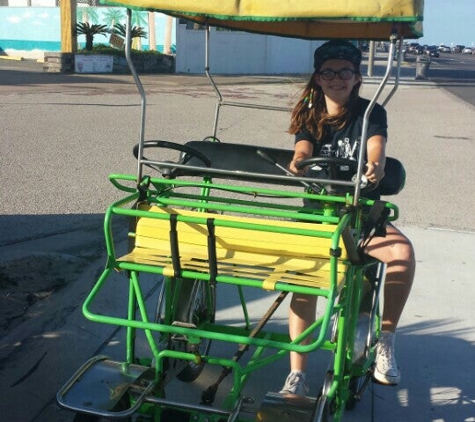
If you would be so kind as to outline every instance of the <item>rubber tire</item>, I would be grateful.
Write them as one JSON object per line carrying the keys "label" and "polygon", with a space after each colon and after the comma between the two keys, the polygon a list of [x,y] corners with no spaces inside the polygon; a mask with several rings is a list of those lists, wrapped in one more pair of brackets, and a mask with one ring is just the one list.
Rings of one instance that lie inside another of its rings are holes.
{"label": "rubber tire", "polygon": [[[180,381],[189,383],[197,379],[204,368],[205,362],[197,364],[191,361],[189,361],[183,370],[177,374],[177,377]],[[193,286],[192,295],[195,299],[193,299],[193,303],[196,303],[196,299],[200,293],[203,293],[204,282],[196,280]],[[202,319],[207,319],[205,312],[207,306],[200,308],[202,309],[193,310],[192,320],[198,322]],[[200,345],[200,354],[204,355],[208,354],[212,341],[209,339],[204,339]],[[213,289],[214,295],[212,309],[213,314],[210,316],[210,320],[214,322],[215,314],[215,303],[216,305],[215,289]]]}
{"label": "rubber tire", "polygon": [[[184,300],[178,300],[183,306],[175,311],[174,319],[194,323],[198,325],[200,318],[199,312],[195,309],[190,309],[190,305],[186,305],[189,303],[196,305],[197,301],[196,299],[203,290],[202,289],[204,281],[195,280],[194,282],[186,281],[179,281],[181,290],[180,295],[184,297]],[[197,364],[191,361],[187,361],[186,365],[176,376],[181,382],[191,382],[197,379],[201,373],[204,367],[204,362]],[[200,344],[200,354],[207,354],[211,345],[211,340],[203,340],[206,344]],[[213,300],[212,309],[213,314],[208,317],[213,323],[215,316],[216,297],[215,288],[212,291],[213,296],[211,299]],[[165,305],[159,301],[155,319],[157,323],[162,319],[161,314],[161,310]],[[167,299],[163,296],[162,301]],[[204,319],[207,318],[205,314]]]}
{"label": "rubber tire", "polygon": [[358,402],[355,397],[358,388],[358,384],[360,379],[360,377],[351,377],[349,383],[348,390],[349,388],[350,395],[346,403],[345,408],[347,410],[353,410],[356,406]]}
{"label": "rubber tire", "polygon": [[[327,402],[326,401],[320,422],[332,422],[333,420],[330,409],[331,404]],[[317,409],[317,407],[321,399],[321,397],[319,397],[316,402],[315,405],[315,413]],[[316,414],[312,415],[311,420],[312,421],[316,420]]]}

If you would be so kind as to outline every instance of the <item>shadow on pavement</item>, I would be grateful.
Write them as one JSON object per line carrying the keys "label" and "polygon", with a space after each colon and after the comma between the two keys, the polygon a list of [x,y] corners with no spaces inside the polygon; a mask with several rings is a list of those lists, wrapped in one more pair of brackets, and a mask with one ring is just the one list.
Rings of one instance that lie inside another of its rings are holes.
{"label": "shadow on pavement", "polygon": [[51,214],[41,215],[29,214],[7,215],[0,215],[0,247],[4,247],[17,244],[28,241],[42,239],[76,231],[82,231],[87,232],[96,229],[102,234],[102,226],[104,218],[104,214]]}
{"label": "shadow on pavement", "polygon": [[466,333],[452,330],[454,320],[431,320],[402,327],[398,330],[397,349],[398,363],[402,372],[402,382],[396,387],[388,387],[375,384],[371,384],[354,411],[345,414],[345,421],[368,421],[373,410],[374,420],[392,422],[472,421],[475,414],[475,395],[473,387],[473,374],[475,370],[475,361],[467,357],[475,355],[475,348],[473,344],[461,338]]}
{"label": "shadow on pavement", "polygon": [[[0,85],[37,85],[58,84],[62,84],[66,83],[70,84],[79,83],[99,83],[118,82],[118,78],[112,78],[102,75],[95,76],[93,75],[82,75],[53,73],[48,73],[41,71],[41,65],[36,63],[20,69],[7,69],[3,68],[1,71]],[[120,80],[125,80],[124,75],[119,75],[123,78]],[[131,79],[129,75],[127,79]]]}

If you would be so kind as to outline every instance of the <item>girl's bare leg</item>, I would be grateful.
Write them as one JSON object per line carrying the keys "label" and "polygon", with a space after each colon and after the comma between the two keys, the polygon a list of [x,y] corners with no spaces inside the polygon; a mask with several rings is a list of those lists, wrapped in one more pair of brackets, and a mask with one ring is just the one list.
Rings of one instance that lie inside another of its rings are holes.
{"label": "girl's bare leg", "polygon": [[369,255],[387,264],[386,278],[384,288],[383,331],[395,332],[410,292],[414,278],[415,268],[415,258],[413,248],[410,241],[396,228],[388,224],[386,237],[374,237],[366,248],[365,252]]}
{"label": "girl's bare leg", "polygon": [[[292,340],[294,339],[306,329],[315,321],[317,298],[316,296],[311,296],[299,294],[293,294],[289,311],[289,333]],[[292,371],[305,371],[308,358],[308,353],[302,353],[290,352],[290,365]]]}

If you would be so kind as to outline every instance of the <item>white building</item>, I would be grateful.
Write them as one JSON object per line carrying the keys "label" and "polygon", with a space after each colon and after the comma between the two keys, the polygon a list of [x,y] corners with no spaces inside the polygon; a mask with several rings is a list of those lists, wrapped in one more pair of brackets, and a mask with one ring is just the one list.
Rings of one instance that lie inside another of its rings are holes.
{"label": "white building", "polygon": [[[222,30],[211,27],[210,36],[209,61],[211,73],[216,74],[298,74],[311,73],[313,69],[313,55],[315,48],[321,45],[322,41],[310,41],[273,36],[252,34],[243,32]],[[205,29],[195,29],[195,25],[177,22],[176,31],[176,73],[203,73],[205,66]]]}

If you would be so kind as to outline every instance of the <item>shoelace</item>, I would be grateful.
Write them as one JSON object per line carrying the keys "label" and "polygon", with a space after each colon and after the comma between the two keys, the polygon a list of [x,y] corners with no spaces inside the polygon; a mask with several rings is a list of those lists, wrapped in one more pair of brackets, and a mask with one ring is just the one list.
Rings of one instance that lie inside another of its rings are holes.
{"label": "shoelace", "polygon": [[391,360],[392,358],[392,353],[390,353],[390,348],[388,347],[381,347],[379,354],[382,357],[386,360]]}
{"label": "shoelace", "polygon": [[285,390],[292,390],[293,388],[298,386],[300,382],[304,383],[304,380],[302,376],[298,373],[292,373],[289,377],[284,387]]}
{"label": "shoelace", "polygon": [[393,353],[392,354],[393,350],[389,343],[384,343],[379,347],[378,354],[380,359],[382,359],[378,363],[386,370],[390,369],[392,370],[396,370],[395,365],[395,361]]}
{"label": "shoelace", "polygon": [[292,388],[298,385],[299,381],[301,377],[299,374],[295,373],[293,373],[288,381],[288,384],[289,388]]}

